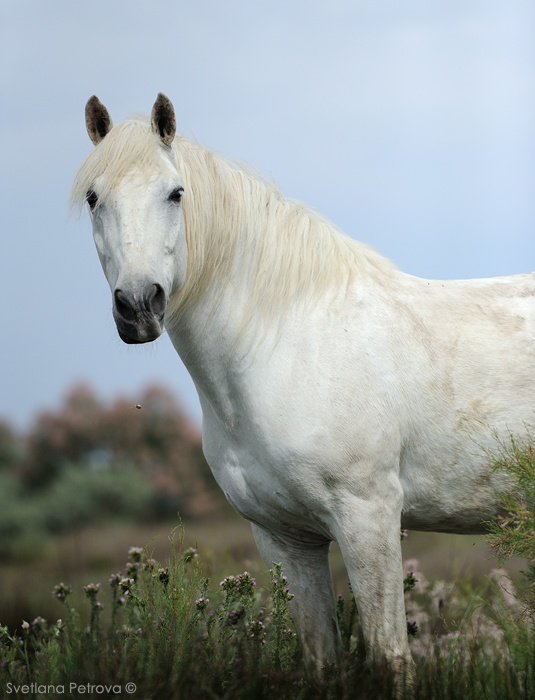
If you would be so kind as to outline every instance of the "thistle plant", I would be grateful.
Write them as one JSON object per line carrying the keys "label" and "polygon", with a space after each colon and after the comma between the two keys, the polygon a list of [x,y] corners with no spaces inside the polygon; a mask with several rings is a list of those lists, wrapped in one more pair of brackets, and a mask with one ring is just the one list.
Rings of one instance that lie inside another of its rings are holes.
{"label": "thistle plant", "polygon": [[191,547],[186,550],[186,551],[183,556],[183,562],[188,563],[198,556],[198,552],[196,548],[192,547]]}
{"label": "thistle plant", "polygon": [[84,592],[90,603],[90,621],[89,632],[91,637],[93,638],[97,636],[100,625],[99,624],[99,617],[102,610],[102,604],[97,599],[98,595],[100,592],[101,584],[99,583],[95,584],[91,583],[83,587]]}
{"label": "thistle plant", "polygon": [[60,584],[57,584],[52,592],[52,596],[60,602],[66,607],[68,615],[73,627],[77,627],[77,614],[75,609],[68,604],[68,599],[72,592],[72,585],[61,582]]}
{"label": "thistle plant", "polygon": [[[10,634],[7,626],[0,626],[0,642],[1,648],[8,650],[6,657],[9,664],[17,664],[24,669],[25,676],[25,680],[31,683],[31,667],[28,652],[28,631],[30,627],[29,623],[23,621],[21,626],[22,628],[22,637]],[[6,664],[5,660],[3,663]]]}
{"label": "thistle plant", "polygon": [[417,580],[415,576],[414,571],[410,570],[404,578],[403,582],[404,588],[404,593],[411,592],[409,591],[413,590],[417,582]]}
{"label": "thistle plant", "polygon": [[283,566],[279,563],[273,562],[274,568],[269,570],[271,581],[271,593],[273,608],[273,623],[275,630],[275,641],[273,657],[276,668],[283,668],[287,666],[291,655],[296,649],[297,635],[290,629],[290,622],[291,618],[289,613],[288,602],[292,600],[294,596],[290,591],[287,578],[283,573]]}
{"label": "thistle plant", "polygon": [[164,586],[165,588],[169,583],[170,578],[169,575],[169,567],[161,567],[158,569],[158,573],[153,575],[153,576],[158,578],[158,579]]}
{"label": "thistle plant", "polygon": [[139,547],[131,547],[128,552],[128,554],[132,562],[140,564],[141,563],[144,551],[143,548]]}
{"label": "thistle plant", "polygon": [[[232,638],[239,636],[243,638],[246,628],[253,622],[253,611],[256,600],[255,592],[256,588],[256,580],[246,571],[236,576],[230,575],[225,577],[219,584],[220,590],[223,594],[223,602],[218,608],[207,620],[207,629],[208,635],[212,640],[217,635],[220,644],[225,643]],[[206,590],[206,585],[203,589],[203,596]]]}
{"label": "thistle plant", "polygon": [[53,596],[63,603],[66,603],[67,598],[72,592],[72,585],[65,585],[64,583],[60,583],[54,587],[52,594]]}
{"label": "thistle plant", "polygon": [[112,592],[111,623],[110,630],[115,630],[115,622],[119,606],[126,601],[124,601],[124,598],[121,602],[119,583],[122,578],[122,573],[117,573],[111,575],[109,579],[109,584],[111,588]]}

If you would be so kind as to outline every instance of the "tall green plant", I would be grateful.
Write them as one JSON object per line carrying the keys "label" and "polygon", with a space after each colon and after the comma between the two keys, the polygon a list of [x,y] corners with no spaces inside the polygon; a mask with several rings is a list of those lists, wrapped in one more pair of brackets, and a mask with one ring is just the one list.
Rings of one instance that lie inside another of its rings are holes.
{"label": "tall green plant", "polygon": [[503,513],[496,520],[489,522],[489,533],[486,539],[488,543],[498,556],[502,563],[511,557],[515,556],[527,559],[527,568],[522,572],[526,578],[526,585],[523,589],[525,607],[531,615],[535,614],[535,445],[530,433],[526,439],[520,439],[511,435],[508,442],[502,443],[500,453],[491,458],[491,471],[506,474],[511,482],[511,491],[501,498]]}

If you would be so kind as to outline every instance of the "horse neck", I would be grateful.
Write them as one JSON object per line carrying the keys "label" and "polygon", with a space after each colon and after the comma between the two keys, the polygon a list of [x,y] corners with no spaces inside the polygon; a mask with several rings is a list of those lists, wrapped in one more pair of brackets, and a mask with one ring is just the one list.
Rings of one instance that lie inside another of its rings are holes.
{"label": "horse neck", "polygon": [[235,421],[237,392],[236,387],[241,384],[239,378],[245,366],[249,364],[254,353],[257,343],[265,340],[254,325],[246,323],[246,299],[242,291],[244,286],[236,283],[233,277],[220,287],[212,290],[200,299],[195,306],[186,308],[181,315],[178,322],[173,324],[166,323],[170,339],[196,385],[204,412],[209,408],[227,425],[232,425]]}
{"label": "horse neck", "polygon": [[186,189],[195,193],[195,201],[185,202],[184,211],[188,249],[188,260],[186,281],[182,289],[171,298],[167,321],[172,325],[192,322],[192,312],[205,323],[211,313],[220,316],[223,298],[231,311],[233,318],[253,316],[260,301],[265,305],[267,300],[276,290],[277,285],[273,275],[280,266],[280,259],[285,253],[276,213],[284,204],[275,188],[267,186],[247,174],[217,162],[212,158],[200,173],[196,174],[186,171]]}
{"label": "horse neck", "polygon": [[285,201],[277,190],[245,172],[230,166],[208,149],[195,146],[188,142],[182,155],[178,157],[178,166],[184,177],[184,214],[188,247],[188,260],[186,282],[180,291],[171,299],[166,320],[169,329],[186,325],[207,329],[222,336],[221,341],[234,336],[234,342],[247,331],[247,342],[254,344],[275,327],[279,333],[289,313],[297,309],[308,310],[322,298],[344,292],[356,275],[366,275],[393,269],[390,263],[366,246],[351,240],[339,233],[330,222],[298,203]]}

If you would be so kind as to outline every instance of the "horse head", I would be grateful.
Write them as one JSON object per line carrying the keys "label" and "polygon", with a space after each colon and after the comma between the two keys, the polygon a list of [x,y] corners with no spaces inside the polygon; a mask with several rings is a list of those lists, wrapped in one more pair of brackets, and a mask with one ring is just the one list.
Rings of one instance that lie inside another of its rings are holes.
{"label": "horse head", "polygon": [[85,197],[91,212],[93,235],[101,263],[112,292],[113,314],[120,337],[125,343],[143,343],[155,340],[163,331],[164,315],[170,296],[181,288],[185,279],[187,260],[187,249],[182,208],[183,180],[177,167],[173,149],[176,126],[173,104],[160,92],[152,110],[150,125],[138,119],[114,127],[106,108],[95,95],[86,104],[86,122],[88,133],[95,147],[77,177],[85,191]]}

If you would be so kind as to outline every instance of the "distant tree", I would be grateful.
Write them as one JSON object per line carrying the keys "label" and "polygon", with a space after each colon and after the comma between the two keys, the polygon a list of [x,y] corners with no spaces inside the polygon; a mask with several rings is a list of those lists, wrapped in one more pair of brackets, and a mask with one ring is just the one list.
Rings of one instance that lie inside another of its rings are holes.
{"label": "distant tree", "polygon": [[32,490],[48,486],[68,464],[80,464],[98,443],[100,425],[104,408],[98,401],[91,389],[85,385],[79,385],[69,393],[62,408],[56,412],[48,411],[39,415],[27,438],[27,456],[23,471],[23,481],[26,487]]}
{"label": "distant tree", "polygon": [[25,449],[23,440],[8,423],[0,420],[0,472],[5,470],[14,471],[20,468],[24,458]]}
{"label": "distant tree", "polygon": [[91,470],[118,470],[133,466],[140,470],[154,485],[157,493],[155,510],[164,515],[178,510],[185,516],[198,516],[219,510],[222,500],[202,454],[200,433],[186,418],[169,392],[158,386],[151,386],[135,399],[119,399],[109,406],[100,401],[89,386],[79,385],[72,389],[59,411],[40,414],[27,437],[27,451],[22,470],[22,481],[28,491],[40,490],[51,485],[66,468],[74,466]]}

